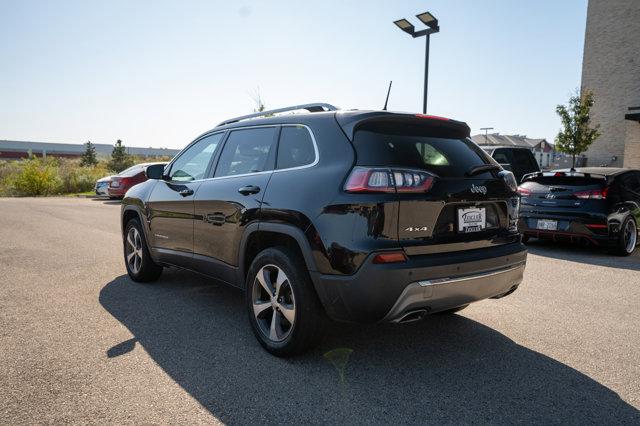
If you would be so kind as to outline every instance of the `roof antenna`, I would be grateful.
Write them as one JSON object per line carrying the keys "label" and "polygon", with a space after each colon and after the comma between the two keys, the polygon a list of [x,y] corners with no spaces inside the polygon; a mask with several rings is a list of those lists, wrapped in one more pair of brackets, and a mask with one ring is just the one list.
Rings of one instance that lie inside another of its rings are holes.
{"label": "roof antenna", "polygon": [[386,98],[384,106],[382,110],[385,111],[387,110],[387,108],[390,92],[392,84],[392,81],[390,81]]}

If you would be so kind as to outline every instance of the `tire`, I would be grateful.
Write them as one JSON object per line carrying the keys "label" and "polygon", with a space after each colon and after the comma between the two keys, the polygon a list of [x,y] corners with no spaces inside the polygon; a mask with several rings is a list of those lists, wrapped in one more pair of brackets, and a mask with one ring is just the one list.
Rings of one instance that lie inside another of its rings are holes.
{"label": "tire", "polygon": [[630,256],[634,251],[638,242],[638,234],[637,225],[632,216],[628,216],[623,222],[618,238],[612,242],[611,251],[614,254],[621,256]]}
{"label": "tire", "polygon": [[314,347],[320,339],[324,313],[314,289],[306,267],[298,255],[286,247],[267,248],[256,256],[249,269],[246,281],[246,307],[252,329],[260,344],[270,353],[279,357],[287,357],[300,354]]}
{"label": "tire", "polygon": [[436,315],[450,315],[458,312],[468,307],[469,305],[470,304],[466,304],[458,307],[436,313]]}
{"label": "tire", "polygon": [[155,263],[151,257],[149,252],[143,230],[138,219],[130,219],[126,226],[123,241],[124,259],[126,268],[129,276],[133,281],[140,282],[149,282],[156,281],[162,273],[163,267]]}

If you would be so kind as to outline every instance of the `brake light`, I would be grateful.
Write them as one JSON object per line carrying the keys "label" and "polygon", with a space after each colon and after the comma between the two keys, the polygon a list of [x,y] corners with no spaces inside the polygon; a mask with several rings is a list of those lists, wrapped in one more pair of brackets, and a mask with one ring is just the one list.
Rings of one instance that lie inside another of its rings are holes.
{"label": "brake light", "polygon": [[397,263],[404,262],[407,260],[406,256],[403,251],[397,251],[393,252],[388,252],[377,254],[373,259],[373,264]]}
{"label": "brake light", "polygon": [[374,193],[378,192],[387,193],[394,193],[398,192],[407,193],[424,193],[430,190],[434,182],[434,176],[424,171],[404,169],[370,168],[366,167],[355,167],[349,176],[345,185],[345,191],[356,193]]}
{"label": "brake light", "polygon": [[608,225],[606,224],[586,224],[586,227],[593,229],[604,229],[608,227]]}
{"label": "brake light", "polygon": [[415,116],[419,118],[430,119],[445,121],[450,121],[450,119],[445,117],[431,115],[421,114],[415,114]]}
{"label": "brake light", "polygon": [[584,191],[578,191],[573,194],[576,198],[583,199],[597,199],[602,200],[607,198],[609,187],[604,187],[606,188]]}
{"label": "brake light", "polygon": [[531,191],[528,189],[520,186],[517,191],[520,196],[522,196],[527,197],[531,195]]}

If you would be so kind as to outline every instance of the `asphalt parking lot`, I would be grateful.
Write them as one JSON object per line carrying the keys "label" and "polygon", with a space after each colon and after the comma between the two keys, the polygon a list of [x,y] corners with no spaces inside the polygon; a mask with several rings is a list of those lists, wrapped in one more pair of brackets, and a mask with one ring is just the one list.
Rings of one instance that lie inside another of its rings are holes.
{"label": "asphalt parking lot", "polygon": [[275,423],[497,423],[532,422],[555,423],[640,423],[640,255],[620,259],[600,251],[548,243],[531,243],[525,280],[518,291],[505,299],[483,301],[452,317],[435,316],[414,324],[372,326],[332,325],[320,347],[306,356],[285,361],[266,354],[251,334],[239,291],[213,284],[196,275],[171,269],[155,284],[137,284],[128,279],[122,260],[118,202],[70,198],[42,198],[38,199],[0,199],[0,423],[244,423],[264,421]]}

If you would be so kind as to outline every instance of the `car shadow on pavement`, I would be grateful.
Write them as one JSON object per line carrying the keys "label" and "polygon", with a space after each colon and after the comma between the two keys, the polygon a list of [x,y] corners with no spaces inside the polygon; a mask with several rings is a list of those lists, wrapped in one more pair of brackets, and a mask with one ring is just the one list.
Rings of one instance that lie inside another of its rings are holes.
{"label": "car shadow on pavement", "polygon": [[489,327],[460,315],[430,317],[425,321],[402,325],[362,325],[335,324],[328,326],[327,335],[319,348],[304,356],[291,359],[278,359],[265,352],[252,335],[245,312],[242,292],[209,281],[192,273],[168,269],[157,283],[135,284],[125,274],[104,285],[99,297],[102,306],[133,333],[133,338],[104,348],[105,362],[114,362],[141,346],[168,375],[217,418],[226,423],[248,423],[258,421],[274,423],[442,423],[532,422],[559,423],[640,422],[640,412],[619,398],[616,393],[569,366],[520,345]]}
{"label": "car shadow on pavement", "polygon": [[572,244],[564,242],[556,242],[545,240],[534,239],[529,241],[527,245],[528,252],[536,255],[564,260],[568,261],[629,270],[640,271],[640,246],[633,255],[624,257],[608,253],[605,248],[586,245]]}

